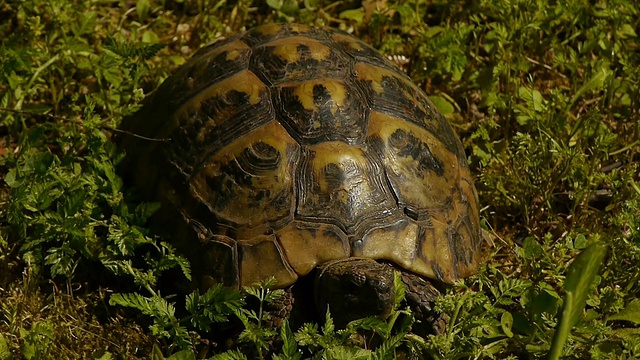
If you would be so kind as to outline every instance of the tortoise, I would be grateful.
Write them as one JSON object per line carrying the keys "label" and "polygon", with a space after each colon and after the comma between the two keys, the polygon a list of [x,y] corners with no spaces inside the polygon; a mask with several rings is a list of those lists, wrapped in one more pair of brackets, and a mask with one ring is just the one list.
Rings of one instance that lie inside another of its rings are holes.
{"label": "tortoise", "polygon": [[242,288],[273,276],[276,288],[285,288],[315,273],[313,289],[320,312],[328,306],[339,324],[369,314],[385,316],[393,304],[393,271],[401,271],[413,307],[427,310],[443,286],[477,272],[481,246],[478,200],[461,141],[424,92],[394,64],[365,43],[344,32],[297,25],[262,25],[202,48],[150,95],[136,115],[123,121],[121,145],[126,149],[125,171],[146,197],[160,201],[159,222],[192,263],[195,285],[203,289],[218,284]]}

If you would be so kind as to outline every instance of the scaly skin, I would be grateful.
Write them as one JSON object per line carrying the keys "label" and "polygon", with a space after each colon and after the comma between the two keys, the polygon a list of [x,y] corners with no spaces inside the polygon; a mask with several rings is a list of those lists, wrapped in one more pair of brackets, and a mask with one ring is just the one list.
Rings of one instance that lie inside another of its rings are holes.
{"label": "scaly skin", "polygon": [[414,331],[422,335],[442,333],[446,326],[446,321],[442,315],[432,310],[433,301],[441,294],[432,283],[417,275],[401,270],[395,270],[392,266],[366,258],[351,258],[329,262],[320,266],[316,275],[315,286],[316,305],[320,314],[325,314],[328,306],[336,326],[343,327],[350,321],[367,316],[377,316],[384,319],[388,317],[394,306],[394,271],[400,271],[402,280],[405,286],[405,302],[411,309],[418,323]]}

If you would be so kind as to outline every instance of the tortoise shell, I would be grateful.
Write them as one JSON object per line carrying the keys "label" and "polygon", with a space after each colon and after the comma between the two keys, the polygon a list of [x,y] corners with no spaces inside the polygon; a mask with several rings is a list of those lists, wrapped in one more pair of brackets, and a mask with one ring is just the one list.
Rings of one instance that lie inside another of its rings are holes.
{"label": "tortoise shell", "polygon": [[125,135],[122,143],[127,152],[126,167],[140,189],[149,198],[161,201],[160,224],[169,232],[175,244],[191,258],[195,273],[204,287],[217,283],[243,287],[273,276],[278,287],[288,286],[323,262],[356,256],[388,261],[413,273],[448,283],[477,271],[480,243],[478,200],[462,146],[449,124],[424,93],[403,72],[374,49],[346,33],[297,25],[265,25],[203,48],[173,74],[146,101],[141,110],[122,124]]}

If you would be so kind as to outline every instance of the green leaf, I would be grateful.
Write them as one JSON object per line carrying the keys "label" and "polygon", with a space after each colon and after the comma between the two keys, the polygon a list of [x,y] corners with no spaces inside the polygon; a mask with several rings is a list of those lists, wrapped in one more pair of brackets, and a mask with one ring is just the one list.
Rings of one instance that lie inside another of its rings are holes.
{"label": "green leaf", "polygon": [[635,299],[629,302],[625,308],[621,310],[616,314],[607,317],[607,321],[616,320],[628,321],[636,324],[640,324],[640,299]]}
{"label": "green leaf", "polygon": [[284,3],[284,0],[266,0],[267,5],[273,9],[278,10],[280,10],[282,7]]}
{"label": "green leaf", "polygon": [[149,44],[158,44],[160,40],[159,39],[158,35],[154,32],[150,30],[148,30],[144,32],[142,39],[143,42]]}
{"label": "green leaf", "polygon": [[8,343],[4,335],[0,334],[0,360],[7,360],[11,359],[11,353],[9,348]]}
{"label": "green leaf", "polygon": [[34,359],[47,359],[49,354],[52,342],[54,338],[54,328],[52,323],[45,321],[32,323],[30,331],[20,327],[20,337],[22,341],[21,353],[24,358],[29,360]]}
{"label": "green leaf", "polygon": [[570,102],[569,107],[570,108],[577,102],[579,98],[589,91],[602,87],[606,78],[611,74],[611,71],[603,67],[593,75],[591,79],[577,90],[574,95]]}
{"label": "green leaf", "polygon": [[355,331],[362,330],[371,330],[377,332],[375,333],[383,334],[387,333],[388,329],[388,325],[386,321],[379,318],[375,316],[370,316],[361,319],[357,319],[352,321],[347,325],[347,329]]}
{"label": "green leaf", "polygon": [[285,321],[282,325],[280,331],[280,335],[283,343],[282,348],[282,353],[283,359],[289,359],[293,360],[296,359],[300,359],[302,355],[298,350],[296,341],[294,336],[290,328],[288,321]]}
{"label": "green leaf", "polygon": [[247,356],[242,353],[241,351],[237,350],[230,350],[223,353],[217,354],[208,359],[211,360],[243,360],[247,359]]}
{"label": "green leaf", "polygon": [[621,38],[636,38],[637,36],[633,26],[629,24],[623,24],[617,31]]}
{"label": "green leaf", "polygon": [[513,325],[513,318],[512,314],[506,311],[502,314],[500,322],[503,331],[509,338],[513,337],[512,327]]}
{"label": "green leaf", "polygon": [[543,250],[537,240],[533,237],[526,237],[523,243],[524,257],[527,259],[534,259],[541,256],[543,254]]}
{"label": "green leaf", "polygon": [[327,307],[327,310],[325,316],[325,323],[322,328],[322,333],[325,335],[331,334],[335,331],[335,326],[332,318],[331,315],[329,307]]}
{"label": "green leaf", "polygon": [[141,203],[136,207],[135,212],[137,219],[142,223],[146,222],[150,217],[160,209],[161,205],[159,202],[144,202],[146,203]]}
{"label": "green leaf", "polygon": [[306,9],[311,11],[315,11],[317,6],[319,5],[320,0],[304,0],[304,4]]}
{"label": "green leaf", "polygon": [[541,289],[538,291],[532,290],[534,295],[530,303],[529,308],[532,314],[537,315],[541,314],[544,312],[551,314],[556,314],[557,312],[560,300],[560,297],[554,289],[549,285],[544,282],[540,282],[538,285]]}
{"label": "green leaf", "polygon": [[136,5],[136,10],[139,20],[143,22],[145,21],[149,13],[150,8],[150,4],[149,0],[138,0],[137,4]]}
{"label": "green leaf", "polygon": [[17,169],[13,168],[6,174],[5,179],[6,184],[10,187],[15,188],[21,185],[23,180],[19,179],[18,180]]}
{"label": "green leaf", "polygon": [[358,8],[356,9],[352,9],[343,11],[339,14],[339,18],[342,19],[352,20],[353,21],[357,24],[362,24],[364,17],[365,13],[363,8]]}
{"label": "green leaf", "polygon": [[427,38],[431,38],[445,31],[445,28],[444,28],[440,26],[429,26],[426,30],[424,36]]}
{"label": "green leaf", "polygon": [[156,344],[154,344],[151,355],[151,359],[154,360],[165,360],[165,358],[160,347]]}
{"label": "green leaf", "polygon": [[95,360],[111,360],[115,358],[113,354],[111,352],[104,350],[99,350],[93,353],[93,355]]}
{"label": "green leaf", "polygon": [[429,96],[429,98],[443,115],[447,115],[453,113],[455,109],[453,105],[444,98],[439,96]]}
{"label": "green leaf", "polygon": [[406,288],[402,280],[401,273],[398,271],[394,271],[394,283],[393,281],[394,289],[394,294],[395,298],[394,303],[394,309],[398,309],[402,302],[404,301],[406,293]]}
{"label": "green leaf", "polygon": [[620,328],[618,329],[614,329],[612,332],[614,335],[626,340],[631,341],[637,341],[640,337],[640,328]]}
{"label": "green leaf", "polygon": [[155,44],[142,44],[141,48],[137,51],[143,59],[147,60],[152,58],[161,50],[167,45],[164,44],[157,43]]}
{"label": "green leaf", "polygon": [[576,323],[582,316],[583,310],[594,279],[597,274],[601,264],[607,251],[607,246],[601,243],[594,243],[584,250],[576,258],[569,268],[564,287],[566,293],[561,316],[554,335],[550,352],[549,359],[554,360],[559,359],[562,354],[562,350],[571,330]]}
{"label": "green leaf", "polygon": [[280,10],[281,11],[286,15],[291,16],[295,15],[299,10],[299,8],[297,0],[285,0]]}
{"label": "green leaf", "polygon": [[167,358],[165,359],[170,360],[195,360],[196,358],[194,351],[191,349],[184,349],[184,350],[174,353]]}
{"label": "green leaf", "polygon": [[584,234],[579,234],[575,237],[574,242],[574,248],[576,249],[580,249],[580,250],[585,248],[588,246],[588,242],[587,239]]}
{"label": "green leaf", "polygon": [[169,55],[169,60],[176,66],[184,64],[186,61],[186,60],[183,56],[177,55],[171,55],[170,57]]}
{"label": "green leaf", "polygon": [[323,359],[342,360],[360,360],[371,359],[372,355],[370,350],[363,349],[337,345],[326,349]]}
{"label": "green leaf", "polygon": [[141,295],[137,293],[123,294],[119,294],[117,293],[110,296],[109,303],[111,306],[118,305],[127,307],[131,307],[137,309],[146,315],[153,315],[153,307],[150,300]]}
{"label": "green leaf", "polygon": [[319,346],[321,341],[322,337],[319,333],[317,324],[313,323],[306,323],[294,335],[296,340],[300,346]]}
{"label": "green leaf", "polygon": [[230,288],[218,284],[210,288],[201,296],[197,290],[186,297],[186,309],[191,313],[191,322],[194,327],[203,330],[208,331],[212,323],[219,323],[228,321],[228,316],[240,310],[244,303],[244,299],[243,295],[240,291]]}
{"label": "green leaf", "polygon": [[382,345],[378,347],[373,355],[368,358],[372,359],[393,359],[397,358],[395,353],[395,349],[400,345],[401,345],[406,334],[401,333],[393,336],[385,340]]}
{"label": "green leaf", "polygon": [[541,93],[537,90],[525,87],[519,87],[518,91],[520,98],[526,101],[528,107],[538,112],[544,110],[544,100]]}

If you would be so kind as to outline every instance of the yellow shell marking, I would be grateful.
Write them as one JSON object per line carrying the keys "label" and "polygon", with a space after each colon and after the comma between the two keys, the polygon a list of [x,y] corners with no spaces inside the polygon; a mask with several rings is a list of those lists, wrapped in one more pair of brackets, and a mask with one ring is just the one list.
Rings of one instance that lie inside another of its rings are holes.
{"label": "yellow shell marking", "polygon": [[234,49],[234,50],[228,52],[226,58],[227,61],[233,61],[240,56],[240,52]]}
{"label": "yellow shell marking", "polygon": [[[342,166],[354,166],[358,169],[366,169],[368,164],[365,161],[365,156],[362,149],[344,143],[339,141],[329,141],[310,147],[317,155],[313,160],[312,170],[314,178],[319,179],[320,191],[322,193],[329,192],[329,184],[326,183],[326,178],[323,173],[326,166],[330,164],[338,164]],[[347,192],[352,189],[342,189]],[[351,179],[355,181],[358,179]]]}
{"label": "yellow shell marking", "polygon": [[[354,256],[365,257],[376,259],[385,259],[390,260],[405,268],[412,269],[416,256],[419,231],[418,225],[415,222],[407,220],[403,220],[390,226],[379,228],[375,228],[365,234],[362,240],[363,246],[360,251],[354,254]],[[429,277],[434,274],[428,273]],[[428,271],[432,269],[424,270]]]}
{"label": "yellow shell marking", "polygon": [[[192,115],[198,112],[203,102],[214,97],[223,97],[231,91],[236,91],[247,94],[250,105],[254,105],[261,101],[260,92],[266,90],[265,85],[252,73],[248,71],[243,71],[226,79],[214,84],[195,95],[178,110],[176,111],[175,116],[181,124],[190,124],[196,117]],[[196,141],[201,142],[209,131],[220,124],[220,119],[210,119],[200,130]]]}
{"label": "yellow shell marking", "polygon": [[370,116],[370,123],[367,136],[379,136],[386,145],[393,134],[397,129],[413,135],[427,145],[433,156],[443,164],[444,172],[442,176],[438,176],[428,171],[416,173],[409,171],[415,168],[414,159],[410,157],[401,157],[390,149],[384,152],[384,163],[392,178],[405,179],[405,181],[399,181],[396,185],[401,189],[400,193],[406,200],[423,208],[446,203],[449,196],[455,191],[452,187],[460,181],[460,167],[455,154],[448,151],[442,143],[426,130],[416,125],[388,115],[374,111]]}
{"label": "yellow shell marking", "polygon": [[257,28],[256,27],[254,31],[258,33],[263,36],[269,36],[274,35],[282,31],[282,25],[278,24],[267,24],[269,25],[264,25]]}
{"label": "yellow shell marking", "polygon": [[331,49],[325,45],[315,40],[306,37],[299,36],[295,37],[290,37],[276,40],[264,45],[273,48],[273,54],[288,63],[295,63],[301,60],[301,55],[298,51],[299,45],[304,45],[308,47],[312,58],[317,61],[324,61],[331,55]]}
{"label": "yellow shell marking", "polygon": [[330,224],[313,224],[312,226],[299,222],[293,222],[282,229],[277,231],[276,235],[286,255],[288,262],[298,275],[302,276],[307,274],[318,264],[331,260],[350,257],[350,250],[348,240],[341,230],[334,225]]}
{"label": "yellow shell marking", "polygon": [[341,34],[332,34],[331,39],[336,42],[341,43],[347,43],[350,48],[354,50],[359,51],[363,49],[362,45],[356,41],[350,36],[345,35]]}
{"label": "yellow shell marking", "polygon": [[249,71],[243,71],[214,85],[205,91],[206,94],[211,95],[208,97],[218,96],[222,96],[234,90],[248,95],[250,105],[255,105],[261,100],[260,95],[260,91],[265,89],[265,85],[252,73]]}
{"label": "yellow shell marking", "polygon": [[[397,72],[388,70],[384,68],[379,67],[363,63],[357,63],[354,67],[358,80],[372,81],[373,90],[378,94],[382,94],[383,89],[381,84],[383,77],[390,77],[398,79],[410,88],[412,88],[418,91],[413,83],[402,77],[398,76]],[[408,98],[413,99],[413,94],[405,94]]]}
{"label": "yellow shell marking", "polygon": [[295,33],[305,33],[309,32],[311,28],[305,25],[297,24],[292,24],[290,27],[291,31]]}
{"label": "yellow shell marking", "polygon": [[[217,217],[239,224],[237,236],[243,239],[249,239],[263,232],[265,227],[271,221],[285,217],[294,210],[285,206],[277,209],[272,209],[271,198],[267,197],[261,200],[252,199],[255,193],[261,191],[272,194],[280,194],[289,192],[293,180],[289,172],[291,164],[287,162],[287,150],[298,145],[278,122],[274,120],[249,133],[228,145],[213,155],[199,172],[192,177],[190,185],[191,194],[209,207]],[[228,191],[234,194],[234,201],[223,205],[217,200],[221,194],[213,191],[207,181],[226,174],[223,170],[236,162],[247,148],[259,143],[263,143],[273,148],[282,160],[278,163],[277,167],[258,173],[251,173],[251,184],[230,183]]]}
{"label": "yellow shell marking", "polygon": [[192,64],[192,68],[201,69],[208,69],[208,63],[215,59],[218,55],[227,52],[226,60],[231,61],[235,60],[242,52],[246,52],[250,50],[249,46],[243,42],[238,40],[223,46],[213,48],[210,50],[202,54],[199,54],[197,60]]}
{"label": "yellow shell marking", "polygon": [[[271,121],[243,137],[228,145],[216,154],[214,156],[215,161],[210,161],[204,168],[200,174],[206,177],[213,177],[218,173],[220,164],[227,164],[240,155],[248,146],[262,142],[275,148],[281,154],[286,154],[287,146],[293,145],[297,144],[277,121]],[[289,180],[285,168],[287,165],[284,161],[280,166],[279,170],[283,172],[279,180],[281,182]],[[206,191],[208,187],[207,183],[202,183],[202,190]],[[278,185],[277,184],[264,184],[265,186],[270,185]]]}
{"label": "yellow shell marking", "polygon": [[316,85],[323,85],[331,95],[331,112],[334,116],[339,109],[339,108],[344,106],[347,93],[347,91],[341,81],[329,79],[330,80],[318,81],[310,81],[296,85],[293,93],[306,110],[317,111],[319,107],[315,104],[313,90]]}
{"label": "yellow shell marking", "polygon": [[253,285],[258,282],[266,280],[271,276],[275,276],[276,282],[275,287],[282,288],[295,282],[298,276],[285,260],[281,248],[279,247],[274,235],[263,235],[255,238],[250,241],[239,241],[238,244],[240,248],[242,259],[239,264],[240,280],[240,285],[244,287]]}

